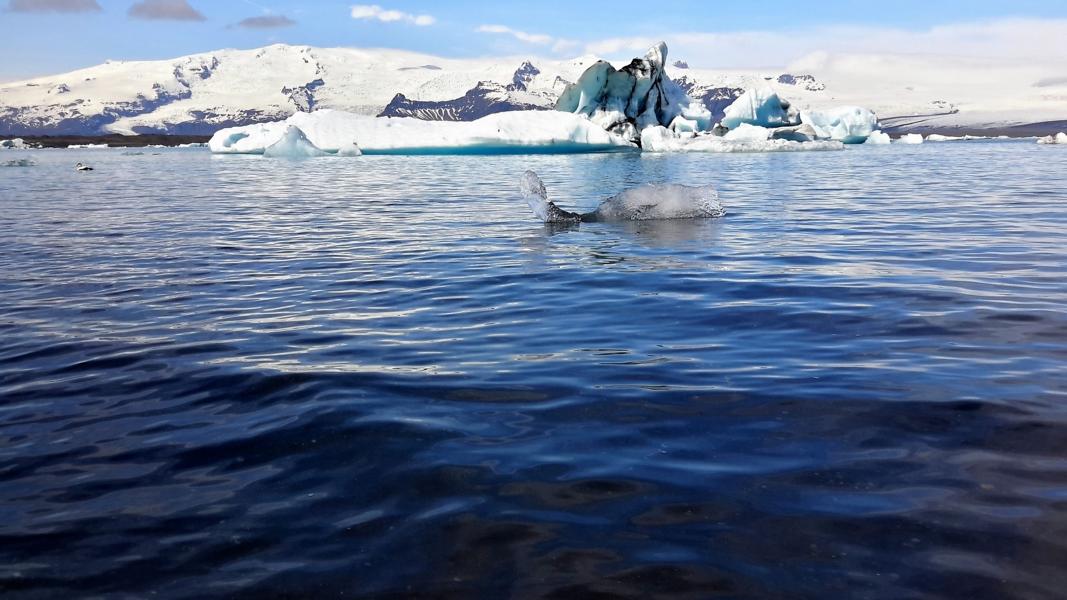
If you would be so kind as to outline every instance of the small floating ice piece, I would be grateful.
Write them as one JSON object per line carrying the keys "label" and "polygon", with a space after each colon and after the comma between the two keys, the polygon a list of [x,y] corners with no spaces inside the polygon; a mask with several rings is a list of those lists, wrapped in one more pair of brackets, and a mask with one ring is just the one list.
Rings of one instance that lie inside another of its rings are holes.
{"label": "small floating ice piece", "polygon": [[354,141],[353,143],[346,145],[342,147],[338,150],[337,155],[343,157],[355,157],[362,156],[363,153],[359,146]]}
{"label": "small floating ice piece", "polygon": [[913,133],[901,136],[897,141],[898,144],[915,145],[924,144],[924,139],[922,135]]}
{"label": "small floating ice piece", "polygon": [[892,143],[891,137],[880,130],[876,130],[870,134],[865,142],[868,145],[887,145]]}
{"label": "small floating ice piece", "polygon": [[302,130],[295,126],[289,125],[280,139],[264,149],[263,156],[269,158],[289,158],[294,159],[324,156],[326,153],[310,142]]}
{"label": "small floating ice piece", "polygon": [[1067,145],[1067,133],[1060,132],[1055,135],[1051,135],[1043,137],[1037,140],[1037,144],[1048,145],[1058,145],[1063,144]]}
{"label": "small floating ice piece", "polygon": [[865,142],[869,136],[878,126],[878,120],[872,111],[864,108],[852,106],[846,106],[823,110],[804,111],[801,115],[802,122],[813,127],[819,139],[827,139],[840,141],[847,144],[860,144]]}

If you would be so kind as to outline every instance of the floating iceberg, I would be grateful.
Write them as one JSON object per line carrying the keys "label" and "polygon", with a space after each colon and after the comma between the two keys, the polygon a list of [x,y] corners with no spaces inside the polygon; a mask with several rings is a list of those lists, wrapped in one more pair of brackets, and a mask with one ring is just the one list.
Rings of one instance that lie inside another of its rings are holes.
{"label": "floating iceberg", "polygon": [[363,153],[359,145],[354,142],[342,147],[338,150],[337,155],[343,157],[355,157],[362,156]]}
{"label": "floating iceberg", "polygon": [[721,139],[732,141],[765,141],[770,139],[772,134],[772,130],[765,127],[743,123],[736,128],[732,129],[725,134]]}
{"label": "floating iceberg", "polygon": [[312,113],[297,113],[284,121],[224,129],[216,133],[208,143],[212,152],[223,154],[263,154],[266,149],[282,139],[290,125],[298,127],[312,145],[328,153],[337,153],[356,144],[364,154],[469,154],[594,152],[634,149],[633,144],[621,137],[610,133],[579,115],[550,111],[519,111],[499,113],[471,122],[434,122],[408,118],[377,118],[334,110],[320,110]]}
{"label": "floating iceberg", "polygon": [[605,61],[599,61],[587,69],[576,82],[566,88],[556,103],[556,111],[582,115],[606,130],[635,143],[640,139],[640,133],[648,127],[663,126],[678,131],[704,131],[711,127],[711,113],[703,104],[689,97],[678,84],[666,76],[664,67],[668,52],[666,44],[662,42],[650,49],[644,58],[636,58],[628,65],[618,70]]}
{"label": "floating iceberg", "polygon": [[[751,130],[741,126],[722,137],[704,133],[697,135],[678,134],[663,127],[648,128],[643,131],[641,141],[642,149],[647,152],[686,152],[731,153],[786,152],[809,151],[831,151],[844,149],[842,142],[830,141],[801,142],[782,139],[767,139],[766,134],[773,131],[760,127],[751,126]],[[731,139],[729,134],[734,134],[737,138]]]}
{"label": "floating iceberg", "polygon": [[744,124],[766,127],[781,127],[799,125],[801,121],[799,113],[785,100],[769,89],[748,89],[725,109],[724,117],[720,123],[731,129],[735,129]]}
{"label": "floating iceberg", "polygon": [[818,138],[836,140],[848,144],[860,144],[865,142],[870,134],[878,128],[878,121],[874,113],[867,109],[859,107],[846,106],[832,109],[807,111],[801,112],[801,121],[815,129]]}
{"label": "floating iceberg", "polygon": [[877,130],[872,132],[864,143],[870,145],[887,145],[892,143],[892,140],[890,136],[880,130]]}
{"label": "floating iceberg", "polygon": [[302,130],[295,126],[289,125],[280,139],[265,149],[262,156],[270,158],[289,158],[293,159],[317,157],[327,154],[310,142]]}
{"label": "floating iceberg", "polygon": [[1060,132],[1059,134],[1043,137],[1037,140],[1037,144],[1048,145],[1052,145],[1067,144],[1067,133]]}
{"label": "floating iceberg", "polygon": [[913,133],[901,136],[897,141],[898,144],[915,145],[919,145],[924,143],[924,139],[922,135]]}
{"label": "floating iceberg", "polygon": [[5,149],[25,149],[27,146],[22,138],[13,138],[15,139],[4,140],[0,140],[0,148]]}
{"label": "floating iceberg", "polygon": [[521,193],[537,217],[547,223],[563,223],[660,220],[722,217],[725,213],[713,185],[694,187],[671,184],[648,184],[627,190],[602,202],[595,211],[582,214],[565,211],[549,201],[546,189],[541,179],[532,171],[526,171],[520,182]]}
{"label": "floating iceberg", "polygon": [[75,144],[66,146],[69,149],[105,149],[109,148],[109,144],[103,143],[105,144]]}

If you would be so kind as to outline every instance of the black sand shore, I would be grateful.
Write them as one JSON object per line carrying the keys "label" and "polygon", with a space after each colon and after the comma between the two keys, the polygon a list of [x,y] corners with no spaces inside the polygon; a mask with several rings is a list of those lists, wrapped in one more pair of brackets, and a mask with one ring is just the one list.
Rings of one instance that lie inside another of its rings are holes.
{"label": "black sand shore", "polygon": [[165,146],[172,147],[195,143],[206,143],[210,140],[210,136],[194,135],[162,135],[152,134],[129,136],[115,134],[99,136],[12,136],[21,137],[29,146],[44,148],[65,148],[71,145],[106,144],[111,147],[122,147],[137,148],[149,146]]}

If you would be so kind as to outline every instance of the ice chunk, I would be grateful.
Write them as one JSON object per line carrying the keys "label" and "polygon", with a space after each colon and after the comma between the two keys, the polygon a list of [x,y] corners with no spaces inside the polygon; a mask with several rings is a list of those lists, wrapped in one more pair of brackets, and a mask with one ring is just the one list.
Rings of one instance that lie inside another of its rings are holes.
{"label": "ice chunk", "polygon": [[864,144],[873,145],[886,145],[891,144],[892,141],[890,136],[880,130],[876,130],[870,134]]}
{"label": "ice chunk", "polygon": [[358,145],[364,154],[469,154],[594,152],[635,149],[633,145],[621,137],[609,133],[582,116],[553,111],[517,111],[494,114],[472,122],[434,122],[408,118],[376,118],[334,110],[321,110],[311,113],[297,113],[285,121],[225,129],[215,133],[208,145],[214,153],[262,154],[266,148],[281,139],[289,125],[299,127],[313,145],[329,153],[335,153],[354,144]]}
{"label": "ice chunk", "polygon": [[860,144],[865,142],[870,134],[878,128],[878,121],[873,112],[864,108],[851,106],[823,110],[805,111],[800,114],[802,122],[812,126],[815,130],[818,138],[836,140],[848,144]]}
{"label": "ice chunk", "polygon": [[271,145],[264,149],[263,156],[270,158],[289,158],[294,159],[324,156],[326,153],[317,147],[311,142],[300,128],[290,125],[286,129],[281,138]]}
{"label": "ice chunk", "polygon": [[75,144],[66,146],[69,149],[105,149],[109,148],[109,144],[103,143],[105,144]]}
{"label": "ice chunk", "polygon": [[527,171],[519,182],[522,195],[538,218],[547,223],[563,223],[711,218],[722,217],[725,212],[719,200],[717,191],[711,185],[694,187],[672,184],[648,184],[627,190],[602,202],[596,210],[585,214],[573,213],[561,209],[548,199],[547,191],[541,179],[532,171]]}
{"label": "ice chunk", "polygon": [[633,142],[639,141],[641,131],[650,127],[665,126],[678,131],[703,131],[711,127],[711,113],[703,104],[689,97],[680,86],[667,76],[664,67],[667,57],[667,47],[663,42],[649,49],[644,58],[635,59],[618,71],[606,61],[599,61],[588,68],[575,83],[566,88],[556,103],[557,111],[583,115],[607,130]]}
{"label": "ice chunk", "polygon": [[725,109],[724,115],[721,124],[731,129],[735,129],[742,124],[747,124],[765,127],[777,127],[797,125],[801,123],[799,114],[788,101],[782,99],[774,92],[768,88],[747,90]]}
{"label": "ice chunk", "polygon": [[924,139],[921,134],[912,133],[901,136],[896,142],[900,144],[915,145],[924,144]]}
{"label": "ice chunk", "polygon": [[[675,133],[663,127],[652,127],[643,131],[641,142],[643,150],[647,152],[693,152],[726,153],[779,152],[843,150],[843,143],[832,141],[799,142],[782,139],[768,139],[755,136],[751,139],[728,139],[729,134],[722,137],[706,133],[695,136]],[[749,133],[758,133],[761,129],[765,132],[775,131],[754,127]],[[745,131],[742,127],[734,131]]]}
{"label": "ice chunk", "polygon": [[787,140],[797,142],[809,142],[816,141],[818,136],[816,131],[812,126],[805,124],[795,126],[777,128],[770,130],[772,139],[776,139]]}
{"label": "ice chunk", "polygon": [[27,146],[22,138],[13,138],[15,139],[0,140],[0,148],[5,149],[23,149],[27,147]]}
{"label": "ice chunk", "polygon": [[771,138],[771,130],[764,127],[746,124],[741,124],[736,129],[732,129],[723,136],[722,139],[732,141],[765,141]]}
{"label": "ice chunk", "polygon": [[1067,133],[1061,132],[1055,135],[1051,135],[1038,139],[1037,142],[1038,144],[1047,145],[1052,145],[1067,144]]}
{"label": "ice chunk", "polygon": [[343,157],[355,157],[362,156],[363,153],[358,144],[354,143],[350,144],[342,147],[338,150],[337,155]]}

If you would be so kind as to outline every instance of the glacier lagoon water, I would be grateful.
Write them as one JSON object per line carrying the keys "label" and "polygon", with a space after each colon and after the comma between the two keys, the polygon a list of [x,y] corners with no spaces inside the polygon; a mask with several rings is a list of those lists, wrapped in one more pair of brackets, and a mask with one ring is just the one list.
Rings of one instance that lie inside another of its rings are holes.
{"label": "glacier lagoon water", "polygon": [[[0,171],[0,588],[5,596],[175,597],[562,598],[1056,598],[1067,586],[1067,151],[1031,144],[992,142],[868,148],[809,154],[323,158],[294,162],[183,151],[35,151],[36,167]],[[536,169],[564,209],[587,210],[626,187],[648,182],[717,183],[728,216],[715,220],[545,228],[517,195],[524,170]],[[71,169],[80,160],[97,167],[91,174]]]}

